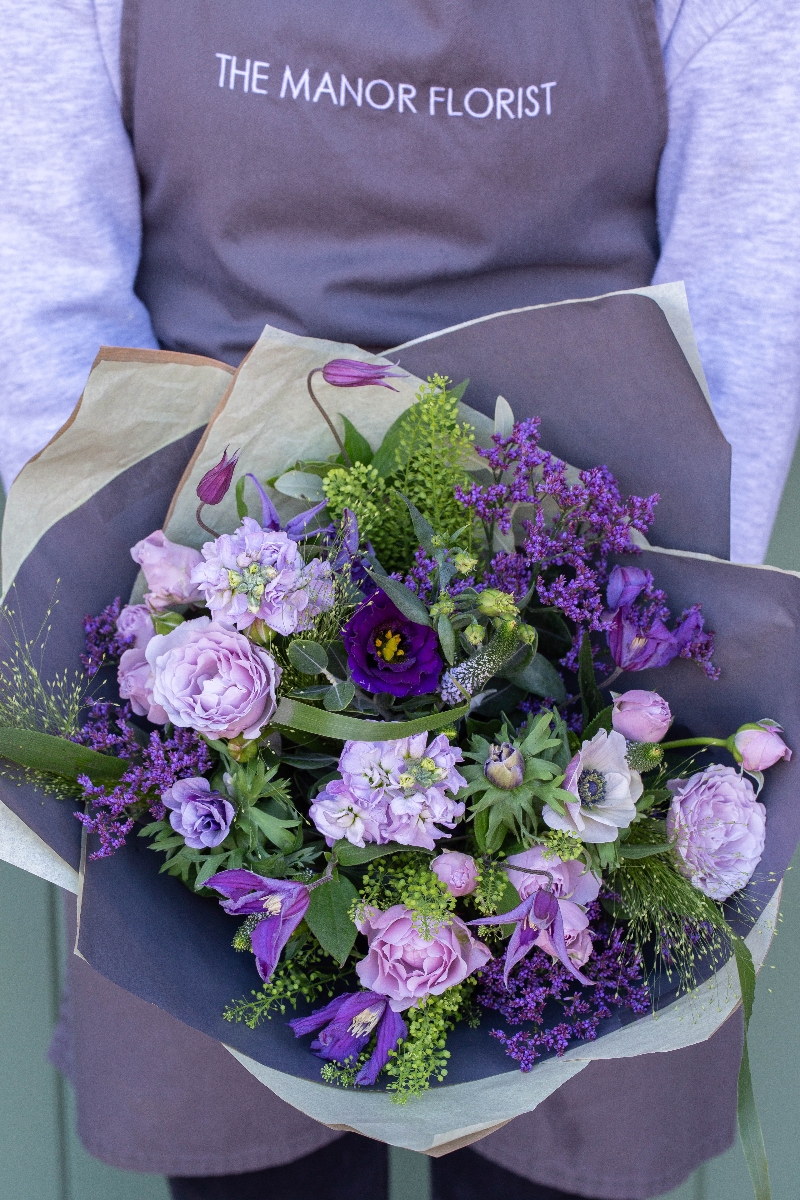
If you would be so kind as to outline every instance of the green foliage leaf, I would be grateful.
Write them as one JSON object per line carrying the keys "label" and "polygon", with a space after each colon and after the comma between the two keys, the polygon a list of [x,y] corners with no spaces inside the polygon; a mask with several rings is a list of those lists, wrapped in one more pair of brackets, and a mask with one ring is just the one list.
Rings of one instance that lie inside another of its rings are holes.
{"label": "green foliage leaf", "polygon": [[445,614],[441,614],[438,619],[437,624],[437,632],[440,644],[448,664],[453,665],[455,660],[456,642],[456,638],[452,623]]}
{"label": "green foliage leaf", "polygon": [[579,662],[578,679],[581,697],[584,726],[588,726],[602,711],[605,705],[596,681],[592,657],[592,651],[589,633],[584,631],[579,654]]}
{"label": "green foliage leaf", "polygon": [[343,866],[352,866],[364,864],[374,859],[401,852],[407,852],[416,848],[395,843],[377,844],[368,844],[363,847],[356,846],[345,839],[341,839],[334,844],[333,850],[339,863]]}
{"label": "green foliage leaf", "polygon": [[421,546],[430,555],[435,555],[437,550],[434,542],[435,530],[417,508],[402,492],[397,492],[408,508],[414,530]]}
{"label": "green foliage leaf", "polygon": [[184,622],[184,618],[180,613],[169,610],[152,614],[153,627],[157,635],[167,635]]}
{"label": "green foliage leaf", "polygon": [[565,702],[567,697],[566,690],[562,679],[555,667],[541,654],[536,653],[523,668],[515,670],[512,668],[504,672],[509,681],[529,693],[542,698],[548,697],[560,704]]}
{"label": "green foliage leaf", "polygon": [[335,682],[323,695],[323,704],[325,709],[332,712],[337,712],[347,708],[354,698],[355,694],[355,686],[349,679]]}
{"label": "green foliage leaf", "polygon": [[427,608],[416,594],[399,581],[373,570],[370,574],[378,585],[392,601],[402,614],[415,623],[432,627],[432,622]]}
{"label": "green foliage leaf", "polygon": [[287,655],[292,665],[303,674],[314,676],[319,674],[327,668],[328,662],[328,656],[325,648],[318,643],[307,639],[294,639],[288,646]]}
{"label": "green foliage leaf", "polygon": [[619,854],[622,859],[640,859],[658,854],[662,854],[670,850],[671,846],[669,842],[646,844],[635,844],[621,843],[619,847]]}
{"label": "green foliage leaf", "polygon": [[197,873],[194,886],[195,890],[199,890],[205,883],[210,878],[218,871],[227,858],[227,853],[212,855],[205,858]]}
{"label": "green foliage leaf", "polygon": [[252,807],[248,812],[249,819],[262,831],[269,841],[284,853],[288,853],[295,848],[296,834],[290,831],[299,825],[299,819],[281,819],[274,816],[257,807]]}
{"label": "green foliage leaf", "polygon": [[74,780],[85,774],[96,784],[115,784],[130,765],[127,761],[103,754],[59,737],[30,730],[5,727],[0,727],[0,757],[9,759],[25,767],[57,775]]}
{"label": "green foliage leaf", "polygon": [[380,446],[373,456],[371,464],[382,478],[386,478],[392,474],[398,466],[405,466],[404,462],[398,462],[398,454],[401,444],[403,428],[411,418],[411,408],[404,411],[393,423],[386,432]]}
{"label": "green foliage leaf", "polygon": [[585,728],[581,736],[581,740],[591,740],[600,729],[604,729],[609,733],[612,729],[612,724],[613,704],[603,708],[590,722]]}
{"label": "green foliage leaf", "polygon": [[246,480],[246,475],[243,475],[237,482],[235,488],[235,495],[237,514],[240,521],[249,515],[249,511],[248,506],[244,498],[244,492]]}
{"label": "green foliage leaf", "polygon": [[340,413],[339,415],[343,423],[345,432],[344,443],[345,450],[352,463],[359,462],[369,465],[373,459],[373,452],[366,438],[355,428],[350,420],[345,415]]}
{"label": "green foliage leaf", "polygon": [[357,930],[349,914],[354,901],[358,900],[358,893],[352,882],[343,875],[311,890],[309,907],[304,919],[322,947],[339,965],[343,965],[356,940]]}
{"label": "green foliage leaf", "polygon": [[366,720],[313,708],[285,697],[281,701],[273,719],[273,724],[341,741],[353,740],[357,741],[390,740],[412,736],[417,733],[426,732],[452,725],[467,713],[468,705],[431,714],[413,720],[383,722]]}
{"label": "green foliage leaf", "polygon": [[471,378],[467,377],[458,384],[448,389],[448,396],[453,398],[457,401],[460,401],[468,388]]}
{"label": "green foliage leaf", "polygon": [[275,480],[274,485],[275,489],[283,494],[294,498],[308,500],[315,503],[325,499],[321,477],[315,473],[291,470],[286,472]]}

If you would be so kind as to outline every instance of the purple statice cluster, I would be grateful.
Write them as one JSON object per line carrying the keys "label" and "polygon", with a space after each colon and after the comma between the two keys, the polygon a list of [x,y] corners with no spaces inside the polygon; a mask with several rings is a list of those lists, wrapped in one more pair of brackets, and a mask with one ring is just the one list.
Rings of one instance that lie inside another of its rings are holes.
{"label": "purple statice cluster", "polygon": [[456,488],[457,499],[483,523],[490,547],[496,529],[505,534],[511,533],[513,510],[519,504],[533,506],[533,517],[522,522],[525,535],[520,552],[495,556],[490,568],[497,581],[493,585],[522,596],[534,578],[540,603],[557,607],[578,624],[600,630],[604,606],[602,592],[608,574],[607,561],[611,554],[638,552],[630,537],[632,528],[644,533],[651,525],[658,496],[623,498],[611,472],[604,465],[579,472],[577,482],[569,482],[567,465],[539,447],[539,418],[532,418],[515,424],[510,436],[493,435],[493,448],[477,450],[493,472],[495,482],[485,487],[474,482],[469,488]]}
{"label": "purple statice cluster", "polygon": [[[581,970],[595,983],[593,987],[576,987],[576,981],[558,960],[538,947],[515,968],[506,987],[502,960],[493,960],[483,968],[476,998],[481,1007],[497,1011],[513,1026],[529,1022],[540,1028],[521,1030],[512,1034],[494,1028],[489,1034],[502,1043],[507,1054],[520,1064],[521,1071],[530,1071],[543,1052],[554,1051],[561,1057],[575,1040],[595,1040],[600,1021],[613,1015],[614,1008],[625,1008],[637,1013],[646,1013],[651,1006],[651,997],[643,980],[642,963],[632,946],[624,940],[622,930],[601,916],[600,904],[594,902],[588,906],[587,915],[592,923],[593,955]],[[547,1006],[554,1001],[562,1006],[564,1019],[550,1028],[542,1028]]]}
{"label": "purple statice cluster", "polygon": [[459,748],[451,746],[446,735],[438,735],[428,746],[426,732],[409,738],[383,742],[346,742],[339,763],[340,777],[329,782],[310,807],[309,816],[329,845],[343,838],[360,847],[368,843],[386,844],[391,842],[434,850],[436,838],[446,836],[439,827],[453,828],[464,815],[465,807],[451,796],[467,783],[455,768],[463,757]]}
{"label": "purple statice cluster", "polygon": [[[434,572],[439,568],[435,559],[426,555],[425,550],[418,546],[414,556],[414,562],[408,573],[404,575],[397,571],[392,577],[397,578],[429,605],[433,602],[435,590],[434,581]],[[450,595],[456,596],[469,587],[481,592],[490,585],[488,579],[481,583],[477,583],[472,575],[458,577],[450,582],[447,590]]]}
{"label": "purple statice cluster", "polygon": [[[525,714],[536,716],[545,711],[551,712],[559,705],[558,701],[550,697],[542,699],[529,695],[517,705],[518,710]],[[570,711],[567,707],[572,698],[568,697],[566,704],[560,704],[560,713],[569,730],[577,734],[582,733],[584,722],[580,711]],[[519,731],[519,733],[524,726],[524,722]]]}
{"label": "purple statice cluster", "polygon": [[75,814],[89,832],[98,834],[101,847],[90,856],[94,859],[109,856],[123,844],[134,823],[133,812],[146,806],[154,820],[163,820],[167,811],[160,797],[182,779],[206,775],[214,765],[208,748],[192,730],[177,728],[169,737],[160,730],[151,731],[146,747],[140,747],[132,724],[130,707],[98,702],[90,705],[87,722],[74,740],[95,750],[130,761],[130,765],[114,788],[94,785],[86,775],[79,777],[84,799],[89,803],[89,812]]}
{"label": "purple statice cluster", "polygon": [[124,651],[133,645],[135,638],[133,633],[120,632],[117,627],[117,621],[122,610],[121,597],[117,597],[96,616],[86,615],[83,620],[83,627],[85,635],[85,652],[79,657],[87,678],[93,678],[104,664],[118,660]]}

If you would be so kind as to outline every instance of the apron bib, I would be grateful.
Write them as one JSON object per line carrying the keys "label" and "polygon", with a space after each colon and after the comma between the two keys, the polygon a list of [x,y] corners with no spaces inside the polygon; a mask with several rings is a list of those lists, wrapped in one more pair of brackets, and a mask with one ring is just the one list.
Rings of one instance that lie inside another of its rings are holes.
{"label": "apron bib", "polygon": [[666,133],[665,81],[652,0],[495,0],[490,9],[484,0],[309,0],[125,0],[122,47],[124,108],[143,188],[144,239],[137,287],[162,345],[238,363],[267,323],[293,332],[383,348],[495,311],[649,284],[657,257],[654,183]]}

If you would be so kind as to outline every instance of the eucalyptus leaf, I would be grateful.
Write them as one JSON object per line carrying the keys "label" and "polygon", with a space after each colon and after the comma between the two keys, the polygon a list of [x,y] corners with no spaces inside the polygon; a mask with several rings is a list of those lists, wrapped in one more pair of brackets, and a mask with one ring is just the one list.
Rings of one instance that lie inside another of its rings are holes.
{"label": "eucalyptus leaf", "polygon": [[343,866],[351,866],[360,865],[381,857],[411,850],[417,850],[420,848],[396,843],[388,843],[380,845],[372,843],[361,847],[355,846],[344,838],[334,844],[333,850],[339,863]]}
{"label": "eucalyptus leaf", "polygon": [[295,498],[318,502],[325,498],[321,477],[316,474],[295,470],[291,470],[286,472],[277,479],[274,484],[275,489],[285,495]]}
{"label": "eucalyptus leaf", "polygon": [[368,465],[372,462],[374,455],[367,439],[359,432],[345,415],[340,413],[339,415],[343,423],[345,432],[344,443],[344,448],[352,463],[360,462]]}
{"label": "eucalyptus leaf", "polygon": [[323,705],[327,711],[337,712],[347,708],[355,696],[355,686],[349,679],[335,682],[323,695]]}
{"label": "eucalyptus leaf", "polygon": [[355,942],[357,930],[350,916],[350,911],[354,901],[358,900],[358,893],[352,882],[342,875],[310,890],[310,903],[304,919],[325,952],[335,959],[339,965],[343,965]]}
{"label": "eucalyptus leaf", "polygon": [[371,572],[372,577],[378,585],[392,601],[402,614],[415,623],[432,627],[432,621],[426,607],[416,594],[399,581],[379,572]]}
{"label": "eucalyptus leaf", "polygon": [[326,649],[318,643],[307,639],[294,639],[288,646],[287,655],[292,665],[303,674],[312,676],[322,673],[328,666],[328,657]]}
{"label": "eucalyptus leaf", "polygon": [[507,400],[502,396],[498,396],[496,400],[494,418],[494,430],[495,434],[505,437],[509,437],[513,431],[515,420],[513,411]]}

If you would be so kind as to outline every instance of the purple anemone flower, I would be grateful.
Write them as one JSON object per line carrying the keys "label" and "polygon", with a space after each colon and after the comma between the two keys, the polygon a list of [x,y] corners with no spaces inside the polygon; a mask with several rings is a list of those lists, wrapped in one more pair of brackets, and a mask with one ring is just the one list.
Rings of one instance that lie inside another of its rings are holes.
{"label": "purple anemone flower", "polygon": [[370,693],[386,693],[399,697],[435,692],[443,666],[436,634],[432,628],[409,621],[382,590],[377,589],[356,611],[344,627],[342,633],[352,679]]}
{"label": "purple anemone flower", "polygon": [[244,869],[233,869],[221,872],[211,877],[204,885],[220,892],[227,898],[220,902],[225,912],[234,916],[258,915],[262,917],[251,933],[251,944],[260,976],[266,982],[270,977],[288,940],[303,918],[309,906],[309,889],[305,884],[284,880],[266,878]]}
{"label": "purple anemone flower", "polygon": [[376,1030],[376,1046],[370,1058],[356,1076],[355,1083],[361,1085],[373,1085],[388,1060],[389,1054],[407,1034],[407,1026],[399,1014],[392,1011],[387,997],[371,991],[343,994],[324,1007],[303,1018],[298,1018],[288,1022],[297,1037],[320,1031],[310,1048],[318,1057],[335,1061],[342,1065],[357,1058]]}
{"label": "purple anemone flower", "polygon": [[238,461],[239,451],[237,451],[228,459],[226,446],[221,461],[204,474],[197,487],[196,494],[202,503],[213,506],[219,504],[229,490],[235,468]]}
{"label": "purple anemone flower", "polygon": [[324,380],[329,384],[339,387],[356,387],[368,385],[379,385],[395,391],[398,390],[384,381],[388,378],[406,378],[405,373],[390,369],[393,364],[378,364],[346,359],[335,359],[330,361],[321,369]]}
{"label": "purple anemone flower", "polygon": [[542,888],[536,890],[513,909],[493,917],[483,917],[466,923],[470,925],[507,925],[515,922],[515,929],[509,941],[505,958],[504,979],[507,985],[510,972],[515,965],[527,955],[543,934],[564,967],[583,985],[592,985],[593,981],[582,974],[570,959],[565,939],[564,924],[560,901],[553,892]]}

